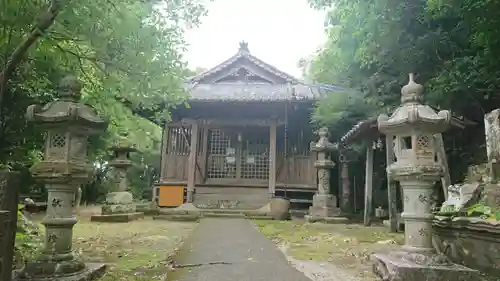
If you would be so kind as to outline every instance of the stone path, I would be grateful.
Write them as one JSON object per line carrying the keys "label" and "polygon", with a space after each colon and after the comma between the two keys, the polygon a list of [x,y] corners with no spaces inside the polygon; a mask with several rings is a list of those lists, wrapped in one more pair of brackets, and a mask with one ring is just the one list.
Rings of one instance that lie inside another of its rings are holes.
{"label": "stone path", "polygon": [[311,281],[307,277],[290,265],[280,250],[253,226],[252,222],[244,219],[225,219],[204,219],[184,244],[175,261],[180,268],[170,273],[168,281]]}

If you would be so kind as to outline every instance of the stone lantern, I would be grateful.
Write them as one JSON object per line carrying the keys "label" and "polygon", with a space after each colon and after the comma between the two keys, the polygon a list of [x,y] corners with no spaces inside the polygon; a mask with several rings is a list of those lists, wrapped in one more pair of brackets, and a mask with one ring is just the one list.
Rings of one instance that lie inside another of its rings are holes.
{"label": "stone lantern", "polygon": [[90,221],[111,222],[128,222],[143,217],[144,213],[136,212],[136,206],[133,202],[133,196],[129,191],[127,179],[127,171],[133,164],[130,158],[130,153],[138,151],[135,147],[129,144],[127,138],[127,134],[122,134],[117,144],[110,148],[112,149],[114,158],[109,164],[114,169],[116,182],[115,191],[109,192],[106,197],[106,201],[101,210],[102,211],[101,215],[93,215]]}
{"label": "stone lantern", "polygon": [[340,210],[336,205],[336,196],[330,193],[330,170],[336,165],[330,158],[330,153],[337,150],[338,146],[328,141],[329,133],[328,128],[324,127],[318,131],[319,138],[318,142],[311,142],[311,151],[317,153],[317,159],[314,163],[314,167],[318,169],[318,188],[316,193],[313,197],[313,205],[310,207],[308,216],[305,218],[310,221],[316,221],[327,220],[330,218],[336,217],[340,214]]}
{"label": "stone lantern", "polygon": [[75,77],[69,76],[61,80],[58,88],[60,100],[48,103],[44,106],[34,105],[29,106],[27,110],[27,121],[35,123],[46,130],[46,137],[44,159],[34,165],[31,169],[33,177],[45,183],[48,193],[48,202],[47,214],[42,223],[45,227],[45,242],[43,252],[37,260],[29,261],[21,271],[18,276],[20,280],[61,280],[69,277],[73,280],[90,280],[98,278],[104,273],[105,266],[101,264],[84,264],[72,250],[73,227],[77,222],[77,218],[73,215],[72,208],[75,203],[75,193],[80,185],[88,182],[93,174],[93,165],[87,161],[88,136],[101,134],[107,127],[107,122],[99,117],[94,109],[80,102],[82,85]]}
{"label": "stone lantern", "polygon": [[402,216],[405,222],[405,243],[400,250],[386,254],[374,254],[372,258],[374,262],[374,271],[382,280],[393,281],[413,280],[442,281],[476,280],[477,272],[468,268],[451,263],[445,256],[436,252],[432,244],[432,227],[433,215],[431,211],[431,198],[435,182],[441,179],[443,172],[443,167],[435,158],[436,146],[433,136],[448,129],[451,123],[451,112],[445,110],[437,113],[430,107],[421,103],[423,99],[423,86],[415,83],[413,74],[410,74],[408,85],[402,87],[402,104],[390,117],[381,114],[378,119],[378,127],[381,132],[389,136],[395,136],[400,148],[397,152],[397,161],[389,166],[387,170],[392,179],[400,182],[403,191],[404,209]]}

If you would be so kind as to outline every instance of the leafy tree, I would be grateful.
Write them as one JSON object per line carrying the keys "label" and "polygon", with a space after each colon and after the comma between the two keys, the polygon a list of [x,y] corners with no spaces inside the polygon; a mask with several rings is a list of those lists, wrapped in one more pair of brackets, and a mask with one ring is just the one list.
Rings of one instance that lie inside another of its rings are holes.
{"label": "leafy tree", "polygon": [[[8,163],[12,168],[24,170],[41,156],[42,135],[36,128],[25,122],[23,114],[29,104],[37,103],[42,104],[54,99],[56,86],[59,80],[70,73],[76,75],[84,82],[83,101],[97,108],[101,115],[110,120],[110,126],[105,137],[92,139],[91,159],[104,163],[109,156],[108,148],[122,131],[127,131],[130,140],[146,155],[159,155],[159,143],[161,139],[161,130],[154,122],[168,118],[169,108],[183,102],[185,95],[182,85],[183,80],[188,74],[182,55],[185,47],[183,30],[199,23],[199,17],[206,12],[201,0],[182,0],[146,1],[130,0],[82,1],[54,0],[48,1],[4,0],[0,12],[0,107],[0,163]],[[148,120],[139,117],[135,113],[144,108],[156,113]]]}
{"label": "leafy tree", "polygon": [[[499,7],[500,3],[486,0],[448,1],[426,0],[409,1],[383,0],[354,1],[340,0],[310,0],[311,5],[316,8],[328,10],[326,21],[328,41],[309,63],[308,75],[315,81],[337,84],[352,89],[362,97],[378,111],[390,111],[399,104],[400,90],[402,85],[406,84],[409,71],[417,73],[418,82],[426,87],[426,101],[436,107],[449,108],[456,114],[478,123],[478,125],[467,128],[469,135],[457,130],[445,134],[445,141],[453,178],[458,181],[464,176],[466,165],[484,161],[484,129],[482,125],[484,113],[499,107],[500,103],[498,94],[500,67],[495,63],[500,49],[500,40],[498,35]],[[346,111],[342,106],[334,109],[320,111],[322,120],[334,119],[336,115],[349,116],[357,116],[353,106]],[[349,129],[347,123],[344,132]]]}

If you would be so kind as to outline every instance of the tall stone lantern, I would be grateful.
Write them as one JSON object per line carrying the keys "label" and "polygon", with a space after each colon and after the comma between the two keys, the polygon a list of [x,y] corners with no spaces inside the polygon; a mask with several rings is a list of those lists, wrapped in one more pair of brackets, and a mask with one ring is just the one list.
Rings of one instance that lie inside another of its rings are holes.
{"label": "tall stone lantern", "polygon": [[114,191],[108,193],[106,197],[106,201],[101,210],[101,215],[93,215],[90,221],[111,222],[128,222],[144,216],[144,214],[140,212],[136,212],[136,206],[133,202],[133,196],[129,191],[127,176],[127,171],[133,164],[130,158],[130,154],[138,150],[128,142],[127,134],[123,133],[116,145],[110,148],[112,149],[114,158],[108,164],[114,169],[116,182]]}
{"label": "tall stone lantern", "polygon": [[45,227],[45,242],[43,252],[37,260],[29,261],[21,271],[18,276],[20,280],[92,280],[100,277],[104,272],[105,266],[101,264],[84,264],[72,250],[73,226],[78,222],[72,211],[75,201],[75,193],[80,185],[88,182],[93,174],[93,165],[87,161],[87,154],[88,136],[97,135],[105,131],[107,127],[107,122],[99,117],[94,109],[80,102],[82,86],[76,77],[68,76],[60,81],[58,92],[60,99],[42,106],[36,105],[29,106],[27,110],[27,121],[35,123],[46,130],[46,137],[44,159],[34,165],[31,169],[33,177],[45,183],[48,193],[48,202],[47,214],[42,223]]}
{"label": "tall stone lantern", "polygon": [[331,143],[328,139],[329,135],[328,128],[324,127],[318,131],[319,138],[318,142],[312,142],[310,147],[311,151],[317,153],[317,159],[314,163],[314,167],[317,169],[318,181],[318,187],[316,193],[313,197],[313,204],[309,210],[309,214],[305,217],[309,221],[325,221],[332,219],[340,214],[340,210],[336,205],[336,196],[330,193],[330,171],[336,164],[330,159],[330,153],[338,149],[338,145]]}
{"label": "tall stone lantern", "polygon": [[443,176],[443,166],[435,160],[436,145],[433,136],[448,129],[451,123],[451,111],[444,110],[437,113],[429,106],[422,104],[424,87],[414,82],[414,74],[410,74],[408,84],[402,88],[401,106],[389,117],[381,114],[378,119],[378,127],[381,132],[387,135],[394,136],[401,146],[397,156],[397,161],[388,167],[387,171],[393,179],[400,182],[403,191],[404,209],[402,216],[405,222],[405,243],[400,250],[386,254],[375,254],[371,257],[374,262],[374,271],[382,280],[393,281],[421,280],[432,281],[447,281],[476,280],[477,272],[462,266],[451,263],[445,256],[436,252],[432,244],[432,221],[434,216],[431,212],[431,199],[434,183]]}

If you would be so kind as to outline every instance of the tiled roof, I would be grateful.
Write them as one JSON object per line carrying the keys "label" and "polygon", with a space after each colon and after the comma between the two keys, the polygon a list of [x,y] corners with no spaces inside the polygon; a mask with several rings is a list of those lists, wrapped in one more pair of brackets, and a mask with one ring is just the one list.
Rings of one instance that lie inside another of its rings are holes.
{"label": "tiled roof", "polygon": [[377,122],[377,118],[372,118],[370,119],[364,120],[359,122],[348,131],[341,139],[341,143],[346,145],[351,143],[357,140],[359,136],[378,132]]}
{"label": "tiled roof", "polygon": [[331,89],[324,87],[309,85],[298,84],[292,85],[286,85],[247,83],[223,83],[219,84],[196,84],[193,86],[188,86],[191,100],[215,100],[254,101],[262,101],[295,100],[315,100],[325,95]]}
{"label": "tiled roof", "polygon": [[240,47],[237,53],[228,59],[216,66],[190,79],[189,82],[194,83],[199,81],[206,77],[222,70],[238,61],[239,59],[244,58],[248,59],[249,61],[257,66],[262,68],[277,76],[278,76],[291,83],[299,83],[300,81],[296,78],[259,59],[255,56],[251,55],[246,42],[241,42]]}
{"label": "tiled roof", "polygon": [[[342,144],[347,145],[361,139],[365,139],[369,137],[377,136],[379,134],[378,129],[378,123],[377,118],[371,118],[359,122],[350,129],[340,140]],[[476,125],[476,123],[463,117],[458,117],[452,114],[451,125],[455,127],[462,129],[467,126]],[[431,106],[430,107],[437,112],[435,113],[440,112],[438,108]]]}
{"label": "tiled roof", "polygon": [[[238,52],[230,58],[218,65],[196,76],[189,79],[186,84],[187,91],[190,95],[190,100],[220,101],[268,101],[291,100],[315,100],[322,97],[328,92],[342,90],[340,87],[322,84],[314,85],[308,85],[296,78],[286,73],[281,71],[250,54],[247,42],[241,42]],[[243,69],[243,73],[250,74],[254,79],[256,75],[259,80],[250,80],[244,75],[238,78],[239,72]],[[233,81],[228,81],[223,78],[231,77]]]}

